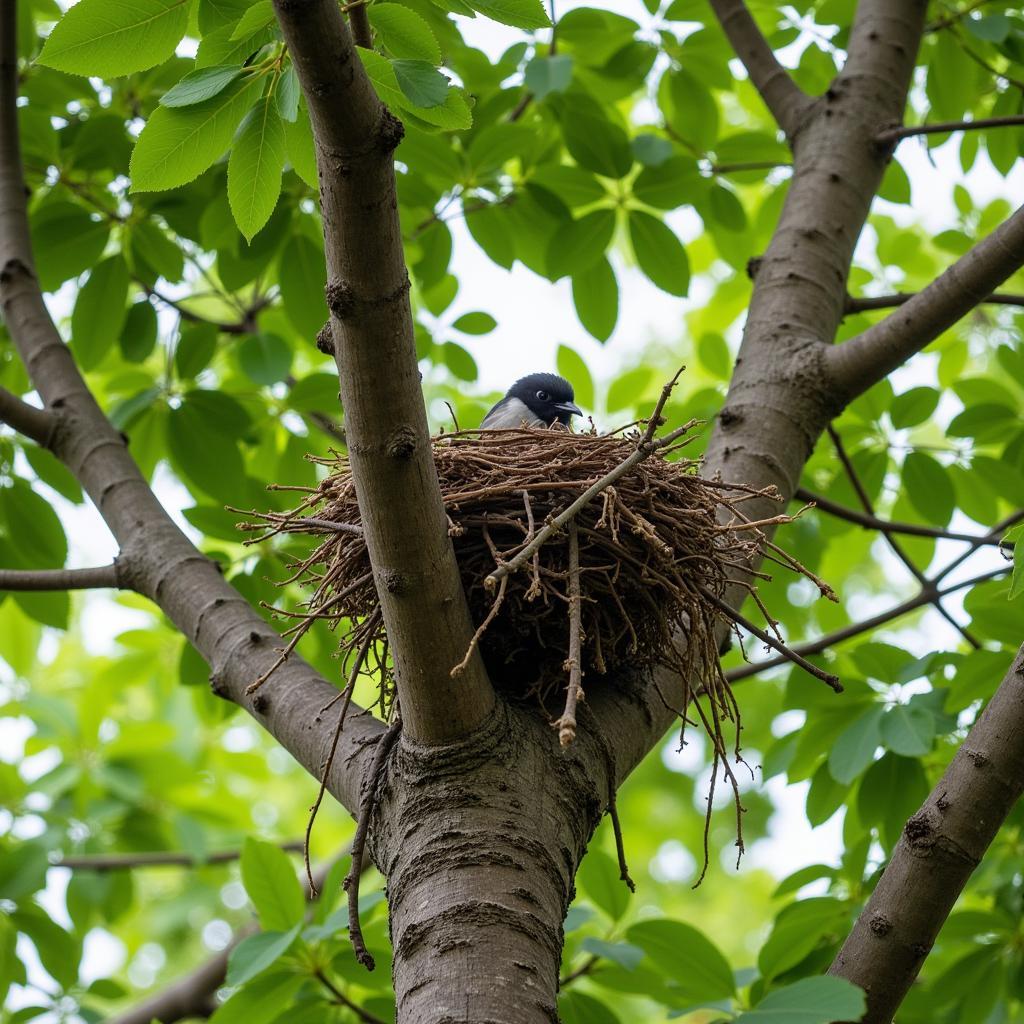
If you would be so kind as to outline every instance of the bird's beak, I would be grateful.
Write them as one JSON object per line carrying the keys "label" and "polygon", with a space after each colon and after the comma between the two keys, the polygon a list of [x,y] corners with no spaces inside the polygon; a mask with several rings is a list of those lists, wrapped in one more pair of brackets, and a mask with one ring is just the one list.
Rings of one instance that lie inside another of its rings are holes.
{"label": "bird's beak", "polygon": [[583,415],[582,411],[578,406],[570,402],[557,404],[555,407],[559,411],[579,416]]}

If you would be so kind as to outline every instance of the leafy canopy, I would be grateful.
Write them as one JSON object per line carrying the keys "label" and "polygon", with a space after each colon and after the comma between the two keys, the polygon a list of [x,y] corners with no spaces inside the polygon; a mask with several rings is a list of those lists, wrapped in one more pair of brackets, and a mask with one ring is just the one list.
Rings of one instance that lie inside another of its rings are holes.
{"label": "leafy canopy", "polygon": [[[295,542],[259,551],[242,547],[226,505],[285,508],[267,481],[308,486],[316,475],[305,454],[323,455],[343,438],[334,367],[312,344],[328,313],[310,119],[268,0],[81,0],[64,15],[52,0],[19,3],[24,105],[18,110],[36,261],[72,349],[104,409],[129,437],[132,453],[236,587],[257,606],[295,603],[273,587]],[[591,347],[559,345],[556,368],[574,380],[579,401],[611,426],[645,412],[682,351],[690,367],[667,415],[714,417],[723,397],[750,288],[743,268],[765,248],[786,191],[788,153],[748,81],[734,77],[729,47],[700,0],[622,4],[623,13],[580,7],[559,15],[556,47],[540,0],[375,0],[367,6],[375,47],[359,51],[370,80],[407,127],[396,155],[401,215],[428,400],[440,423],[446,399],[462,423],[474,424],[494,397],[471,392],[496,319],[487,308],[452,314],[467,256],[454,252],[451,218],[464,216],[474,258],[563,281]],[[14,985],[4,1021],[25,1021],[57,1005],[96,1021],[196,963],[255,911],[261,928],[233,951],[219,1021],[321,1020],[336,1011],[314,968],[322,970],[367,1012],[391,1020],[383,895],[365,884],[364,930],[381,968],[368,976],[353,963],[337,902],[343,863],[307,914],[293,863],[273,844],[300,834],[314,783],[210,691],[199,655],[139,599],[0,593],[4,749],[0,788],[8,812],[0,839],[0,991]],[[706,783],[695,749],[641,765],[619,801],[640,899],[628,899],[602,829],[579,875],[579,895],[566,924],[565,972],[596,964],[563,990],[560,1011],[566,1022],[857,1019],[862,995],[822,972],[864,901],[879,863],[944,766],[1021,639],[1024,544],[1017,543],[1011,575],[969,587],[956,614],[981,646],[975,649],[923,612],[841,646],[831,656],[849,691],[841,706],[797,672],[743,685],[746,758],[762,770],[745,798],[747,841],[769,836],[778,802],[803,809],[802,832],[830,821],[842,844],[778,883],[764,867],[720,868],[692,894]],[[990,305],[942,336],[914,366],[856,401],[835,425],[878,513],[914,524],[982,531],[1024,503],[1024,367],[1019,314]],[[1007,215],[1009,204],[978,185],[971,169],[989,164],[1006,177],[1021,154],[1022,131],[1004,128],[927,138],[892,162],[849,284],[854,295],[917,290]],[[1018,1020],[1024,995],[1018,810],[942,933],[901,1021]],[[998,116],[1022,111],[1024,21],[1016,5],[935,5],[908,120]],[[788,548],[843,593],[842,605],[814,604],[781,574],[762,588],[791,640],[824,635],[914,592],[916,584],[871,533],[816,512],[786,530]],[[0,434],[0,565],[44,569],[96,557],[78,485],[50,454],[9,433]],[[841,62],[853,0],[755,5],[772,47],[784,51],[804,89],[822,91]],[[122,873],[74,872],[52,918],[40,902],[50,852],[186,850],[200,866]],[[683,341],[652,345],[619,313],[625,296],[647,288],[686,298]],[[826,440],[808,463],[804,485],[854,509],[859,499]],[[510,26],[510,46],[496,61],[465,41],[477,16]],[[949,557],[948,544],[910,536],[900,542],[921,571],[934,573]],[[624,370],[611,379],[589,372],[585,354],[614,335]],[[314,629],[302,649],[327,677],[337,678],[333,635]],[[31,388],[1,328],[0,384],[20,395]],[[98,928],[125,954],[109,972],[81,953]],[[321,814],[314,853],[334,854],[351,828]],[[921,154],[933,149],[947,174],[940,197],[919,185]],[[712,848],[729,849],[734,824],[728,807],[713,815]],[[202,865],[211,850],[242,847],[241,866]],[[34,947],[44,971],[27,973],[14,944]],[[950,208],[941,230],[924,217],[933,203]],[[883,313],[849,315],[844,337]]]}

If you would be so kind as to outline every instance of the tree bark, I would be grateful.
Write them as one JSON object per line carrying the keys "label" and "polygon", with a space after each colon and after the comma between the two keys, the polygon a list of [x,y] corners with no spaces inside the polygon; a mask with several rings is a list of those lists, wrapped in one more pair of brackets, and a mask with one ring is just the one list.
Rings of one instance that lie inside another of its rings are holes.
{"label": "tree bark", "polygon": [[909,821],[868,902],[828,972],[860,985],[867,992],[868,1010],[862,1024],[888,1024],[912,985],[942,926],[970,876],[1024,790],[1024,647],[1020,648],[1009,671],[922,807]]}
{"label": "tree bark", "polygon": [[327,289],[350,462],[379,599],[394,661],[405,734],[419,743],[447,743],[480,726],[492,709],[494,696],[479,653],[475,648],[456,679],[450,673],[468,651],[474,631],[450,538],[434,463],[420,380],[396,192],[393,152],[403,136],[402,125],[379,100],[365,72],[343,16],[335,0],[275,0],[275,7],[310,113],[317,153],[328,276]]}
{"label": "tree bark", "polygon": [[558,1024],[556,1002],[563,935],[562,923],[574,893],[574,874],[608,799],[610,782],[599,742],[586,715],[574,744],[563,751],[554,730],[536,714],[499,703],[483,728],[459,743],[440,748],[402,742],[393,754],[373,824],[374,858],[387,879],[398,1018],[404,1024],[454,1024],[469,1021],[508,1024]]}

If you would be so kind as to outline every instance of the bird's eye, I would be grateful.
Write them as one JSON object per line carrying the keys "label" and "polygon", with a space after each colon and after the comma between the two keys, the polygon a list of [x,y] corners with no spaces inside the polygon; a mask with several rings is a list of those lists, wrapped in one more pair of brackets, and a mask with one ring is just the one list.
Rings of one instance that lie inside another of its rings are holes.
{"label": "bird's eye", "polygon": [[536,394],[537,399],[543,402],[547,402],[550,396],[547,392],[543,390],[538,390]]}

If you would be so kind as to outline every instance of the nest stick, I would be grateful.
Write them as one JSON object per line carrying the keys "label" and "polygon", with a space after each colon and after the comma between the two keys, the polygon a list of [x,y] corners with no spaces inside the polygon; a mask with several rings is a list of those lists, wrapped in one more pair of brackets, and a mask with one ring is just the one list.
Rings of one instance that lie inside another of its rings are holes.
{"label": "nest stick", "polygon": [[661,414],[681,374],[685,370],[685,366],[681,366],[670,381],[665,384],[650,418],[647,423],[643,441],[649,443],[654,439],[654,435],[657,429],[664,421]]}
{"label": "nest stick", "polygon": [[570,624],[568,668],[569,680],[563,714],[556,723],[559,735],[559,742],[562,747],[570,745],[576,737],[576,705],[582,694],[582,640],[580,575],[578,529],[574,520],[569,523],[569,614]]}
{"label": "nest stick", "polygon": [[310,842],[313,826],[327,786],[327,782],[336,754],[338,744],[350,704],[356,681],[374,637],[373,629],[369,630],[358,651],[344,691],[333,699],[343,698],[343,702],[316,798],[310,809],[304,840],[303,849],[304,862],[312,899],[318,896],[317,888],[312,874],[309,854]]}
{"label": "nest stick", "polygon": [[692,420],[663,437],[651,440],[644,439],[631,454],[617,466],[592,485],[560,513],[539,530],[531,543],[526,545],[513,559],[498,566],[485,580],[485,586],[492,590],[503,577],[515,572],[555,533],[601,492],[655,452],[691,429],[698,421]]}
{"label": "nest stick", "polygon": [[371,764],[365,792],[360,808],[356,831],[352,845],[352,859],[349,871],[342,885],[347,894],[350,939],[358,962],[370,972],[375,968],[374,958],[366,948],[360,924],[358,903],[360,872],[370,820],[375,803],[378,786],[385,762],[401,731],[401,719],[399,714],[378,741],[378,745]]}
{"label": "nest stick", "polygon": [[808,673],[824,682],[836,693],[843,693],[843,687],[838,677],[819,668],[751,622],[721,599],[699,584],[698,589],[704,597],[722,611],[726,616],[782,655],[802,668]]}

